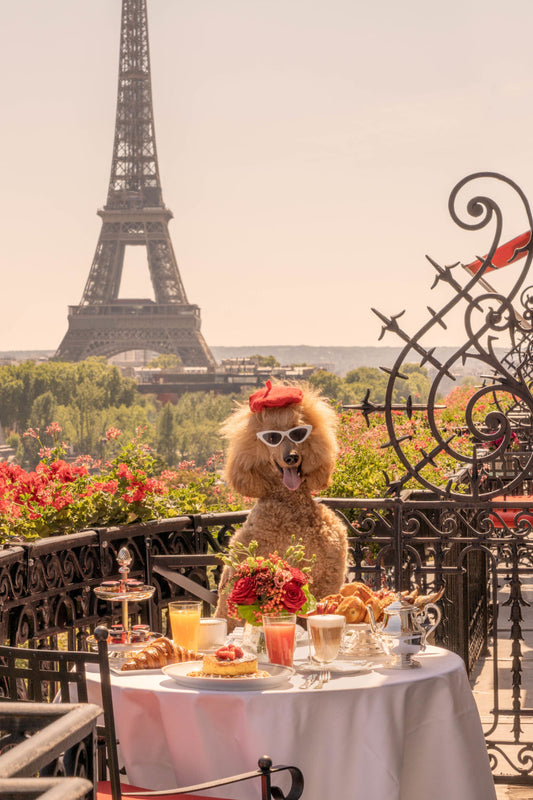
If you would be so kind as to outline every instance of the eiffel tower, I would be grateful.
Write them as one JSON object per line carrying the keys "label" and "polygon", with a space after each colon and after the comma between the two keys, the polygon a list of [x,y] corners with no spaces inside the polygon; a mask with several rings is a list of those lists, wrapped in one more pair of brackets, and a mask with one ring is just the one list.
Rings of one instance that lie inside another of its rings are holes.
{"label": "eiffel tower", "polygon": [[[76,362],[95,355],[108,357],[137,348],[180,356],[183,366],[199,366],[214,370],[216,363],[200,331],[200,308],[188,302],[178,268],[167,225],[173,214],[163,203],[155,141],[146,0],[122,0],[119,76],[115,132],[111,173],[106,205],[97,212],[102,218],[102,226],[94,258],[80,304],[69,307],[68,330],[55,355],[58,360]],[[126,248],[131,246],[146,247],[147,259],[155,299],[118,299]]]}

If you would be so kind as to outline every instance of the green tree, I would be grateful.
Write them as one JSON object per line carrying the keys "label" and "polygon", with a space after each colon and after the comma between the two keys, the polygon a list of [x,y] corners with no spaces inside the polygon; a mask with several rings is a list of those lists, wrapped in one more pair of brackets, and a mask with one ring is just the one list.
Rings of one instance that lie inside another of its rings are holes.
{"label": "green tree", "polygon": [[[359,404],[365,396],[367,391],[370,390],[369,400],[374,403],[383,403],[385,399],[390,376],[378,368],[370,367],[360,367],[347,373],[344,380],[345,395],[342,397],[342,387],[339,391],[339,400],[346,404]],[[396,380],[392,394],[392,403],[404,403],[410,395],[414,402],[422,403],[426,401],[429,394],[430,384],[427,370],[416,364],[407,363],[401,367],[401,373],[406,378],[398,377]]]}
{"label": "green tree", "polygon": [[20,423],[20,410],[24,393],[24,388],[23,381],[10,372],[0,370],[0,422],[4,429],[17,429],[20,431],[26,426]]}
{"label": "green tree", "polygon": [[30,425],[32,408],[35,398],[50,392],[58,406],[80,405],[80,384],[92,385],[95,391],[90,394],[98,409],[124,404],[131,405],[137,396],[136,382],[131,379],[122,377],[117,368],[106,364],[105,359],[93,358],[77,364],[50,361],[38,364],[28,361],[21,364],[0,367],[0,422],[6,430],[11,429],[21,433]]}
{"label": "green tree", "polygon": [[362,402],[368,390],[370,390],[370,401],[376,403],[382,403],[385,398],[386,390],[389,376],[380,369],[372,367],[360,367],[350,371],[346,375],[344,381],[350,396],[350,403],[355,404]]}
{"label": "green tree", "polygon": [[309,377],[309,384],[320,391],[326,396],[333,400],[338,400],[342,392],[342,388],[343,382],[341,378],[332,373],[325,370],[319,370]]}
{"label": "green tree", "polygon": [[422,403],[426,401],[428,397],[430,388],[430,380],[426,369],[417,364],[407,363],[401,367],[401,373],[407,377],[407,380],[400,379],[395,386],[395,389],[393,397],[395,402],[405,402],[408,396],[411,396],[414,402]]}
{"label": "green tree", "polygon": [[259,366],[262,367],[277,367],[281,365],[274,355],[262,356],[264,355],[255,354],[249,358]]}
{"label": "green tree", "polygon": [[163,408],[157,419],[156,437],[156,449],[158,453],[167,464],[169,466],[174,466],[177,461],[178,437],[176,431],[176,426],[171,403],[167,403]]}
{"label": "green tree", "polygon": [[233,411],[235,396],[217,395],[213,393],[199,392],[197,393],[187,393],[180,397],[174,411],[176,423],[176,433],[178,441],[178,452],[181,460],[191,460],[200,465],[204,464],[215,452],[220,451],[222,444],[219,430],[222,422]]}
{"label": "green tree", "polygon": [[160,354],[150,361],[147,366],[151,368],[157,368],[166,369],[179,367],[182,363],[181,357],[177,354]]}

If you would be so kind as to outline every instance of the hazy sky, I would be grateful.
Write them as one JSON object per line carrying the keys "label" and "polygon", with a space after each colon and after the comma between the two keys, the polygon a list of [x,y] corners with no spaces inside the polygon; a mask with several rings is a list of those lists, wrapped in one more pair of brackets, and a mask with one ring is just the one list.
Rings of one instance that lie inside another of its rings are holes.
{"label": "hazy sky", "polygon": [[[164,202],[175,214],[169,228],[189,301],[201,306],[203,334],[210,345],[274,344],[377,345],[381,327],[370,307],[392,314],[407,309],[401,323],[412,334],[427,320],[427,304],[438,310],[452,295],[445,287],[429,290],[435,275],[424,254],[444,264],[469,260],[487,251],[493,228],[478,234],[459,230],[448,214],[448,197],[455,183],[470,173],[487,170],[506,174],[533,197],[533,47],[533,3],[529,0],[451,0],[444,2],[381,0],[148,0],[155,127]],[[80,303],[102,222],[95,212],[106,202],[114,132],[121,2],[113,0],[0,0],[3,33],[0,60],[2,80],[2,141],[0,349],[56,349],[67,329],[67,305]],[[122,296],[148,296],[149,279],[146,263],[127,262]],[[503,207],[508,238],[527,228],[524,214],[507,197]],[[434,340],[455,345],[464,339],[460,318],[446,332],[438,329]],[[401,343],[389,333],[380,344]]]}

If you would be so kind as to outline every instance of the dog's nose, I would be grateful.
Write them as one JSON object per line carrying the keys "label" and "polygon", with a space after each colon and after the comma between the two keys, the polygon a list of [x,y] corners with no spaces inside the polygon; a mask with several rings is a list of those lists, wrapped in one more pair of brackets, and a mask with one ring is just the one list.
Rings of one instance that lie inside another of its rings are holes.
{"label": "dog's nose", "polygon": [[283,459],[284,463],[288,466],[296,466],[299,460],[299,456],[295,453],[290,453],[285,455]]}

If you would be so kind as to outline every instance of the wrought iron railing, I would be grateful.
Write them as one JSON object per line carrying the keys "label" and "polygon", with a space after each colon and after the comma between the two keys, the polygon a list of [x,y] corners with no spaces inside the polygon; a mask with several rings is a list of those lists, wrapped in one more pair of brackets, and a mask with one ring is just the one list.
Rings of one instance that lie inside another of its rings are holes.
{"label": "wrought iron railing", "polygon": [[[162,521],[89,531],[73,535],[34,541],[0,550],[0,637],[11,644],[56,645],[60,636],[66,636],[66,644],[72,649],[83,648],[87,637],[97,624],[121,620],[121,608],[98,599],[92,590],[103,580],[119,576],[116,557],[121,547],[128,546],[133,556],[132,577],[144,578],[147,551],[164,554],[183,553],[197,554],[224,551],[231,534],[246,518],[247,511],[181,517]],[[418,584],[422,593],[446,586],[441,641],[461,655],[470,671],[486,642],[488,626],[486,613],[483,634],[466,638],[464,631],[472,626],[472,620],[457,594],[457,586],[469,585],[470,605],[479,606],[480,598],[472,598],[471,584],[479,588],[479,596],[485,596],[488,568],[472,565],[502,553],[507,557],[517,534],[509,529],[506,534],[493,527],[497,518],[490,503],[446,504],[430,495],[423,497],[406,493],[404,497],[377,499],[324,499],[345,521],[349,529],[350,553],[349,577],[400,590]],[[172,590],[164,580],[155,575],[154,618],[160,622]],[[202,566],[187,569],[187,576],[206,585],[216,583],[220,570],[208,573]],[[131,604],[132,620],[147,621],[148,604]],[[524,502],[500,503],[498,507],[524,507]],[[469,569],[465,574],[465,558]]]}

